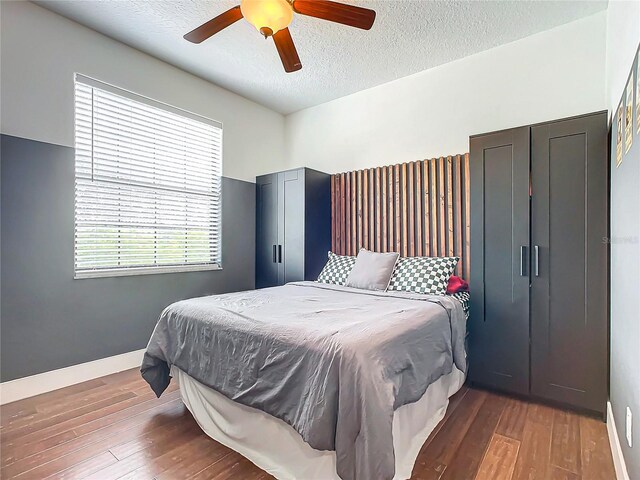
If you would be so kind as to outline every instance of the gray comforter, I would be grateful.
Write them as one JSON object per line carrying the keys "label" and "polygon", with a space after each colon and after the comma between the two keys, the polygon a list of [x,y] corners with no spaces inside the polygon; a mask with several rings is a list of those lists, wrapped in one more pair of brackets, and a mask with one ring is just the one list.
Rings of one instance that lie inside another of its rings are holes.
{"label": "gray comforter", "polygon": [[429,385],[452,370],[454,363],[461,371],[467,371],[464,348],[465,316],[459,301],[443,296],[416,295],[394,292],[375,292],[310,282],[297,282],[274,288],[197,298],[174,303],[164,310],[150,339],[141,368],[142,375],[159,397],[170,383],[169,366],[175,365],[192,377],[237,402],[265,411],[291,425],[311,447],[320,450],[336,450],[338,475],[345,480],[393,479],[394,457],[392,431],[393,412],[397,407],[419,400]]}

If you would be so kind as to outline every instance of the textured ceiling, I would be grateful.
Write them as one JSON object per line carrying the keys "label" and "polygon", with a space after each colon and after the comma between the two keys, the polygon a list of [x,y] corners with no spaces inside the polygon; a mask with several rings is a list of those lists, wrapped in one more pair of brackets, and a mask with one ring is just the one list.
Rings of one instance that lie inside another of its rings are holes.
{"label": "textured ceiling", "polygon": [[181,38],[185,33],[237,4],[239,0],[91,0],[48,0],[36,2],[40,5],[259,103],[285,114],[328,101],[482,51],[593,14],[606,8],[607,1],[489,1],[353,0],[345,2],[375,9],[378,15],[371,31],[364,31],[296,14],[290,28],[303,65],[303,70],[290,74],[285,74],[272,40],[266,40],[247,22],[242,20],[197,46]]}

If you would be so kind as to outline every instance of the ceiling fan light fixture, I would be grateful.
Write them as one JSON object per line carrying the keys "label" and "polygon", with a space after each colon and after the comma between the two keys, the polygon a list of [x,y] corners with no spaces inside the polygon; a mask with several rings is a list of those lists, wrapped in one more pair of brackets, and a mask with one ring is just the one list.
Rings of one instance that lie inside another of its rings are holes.
{"label": "ceiling fan light fixture", "polygon": [[376,11],[356,6],[336,2],[332,0],[241,0],[241,4],[235,6],[187,33],[184,37],[187,41],[198,44],[202,42],[238,21],[243,17],[250,23],[266,38],[272,37],[286,73],[294,72],[301,69],[302,65],[288,27],[292,21],[294,13],[342,24],[353,27],[368,30],[372,27],[376,16]]}
{"label": "ceiling fan light fixture", "polygon": [[263,36],[268,37],[287,27],[291,22],[293,18],[293,9],[288,0],[242,0],[240,6],[242,14],[246,20],[250,22]]}

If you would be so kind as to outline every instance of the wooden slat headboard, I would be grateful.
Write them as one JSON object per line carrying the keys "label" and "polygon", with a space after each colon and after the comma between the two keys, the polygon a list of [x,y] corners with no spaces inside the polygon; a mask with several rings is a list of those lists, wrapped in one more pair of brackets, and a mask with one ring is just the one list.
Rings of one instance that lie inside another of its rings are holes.
{"label": "wooden slat headboard", "polygon": [[379,252],[397,251],[403,256],[460,256],[456,274],[465,278],[469,278],[469,241],[470,233],[469,210],[469,155],[465,154],[355,171],[332,175],[332,251],[342,255],[356,255],[360,247]]}

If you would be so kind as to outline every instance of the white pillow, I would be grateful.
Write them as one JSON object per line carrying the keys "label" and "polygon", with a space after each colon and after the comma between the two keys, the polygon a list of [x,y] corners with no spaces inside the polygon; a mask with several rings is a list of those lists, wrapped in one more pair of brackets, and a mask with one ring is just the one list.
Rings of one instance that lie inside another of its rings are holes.
{"label": "white pillow", "polygon": [[362,248],[358,254],[354,265],[348,277],[345,285],[349,287],[381,291],[386,291],[389,285],[399,254],[394,252],[388,253],[379,253],[370,251]]}

